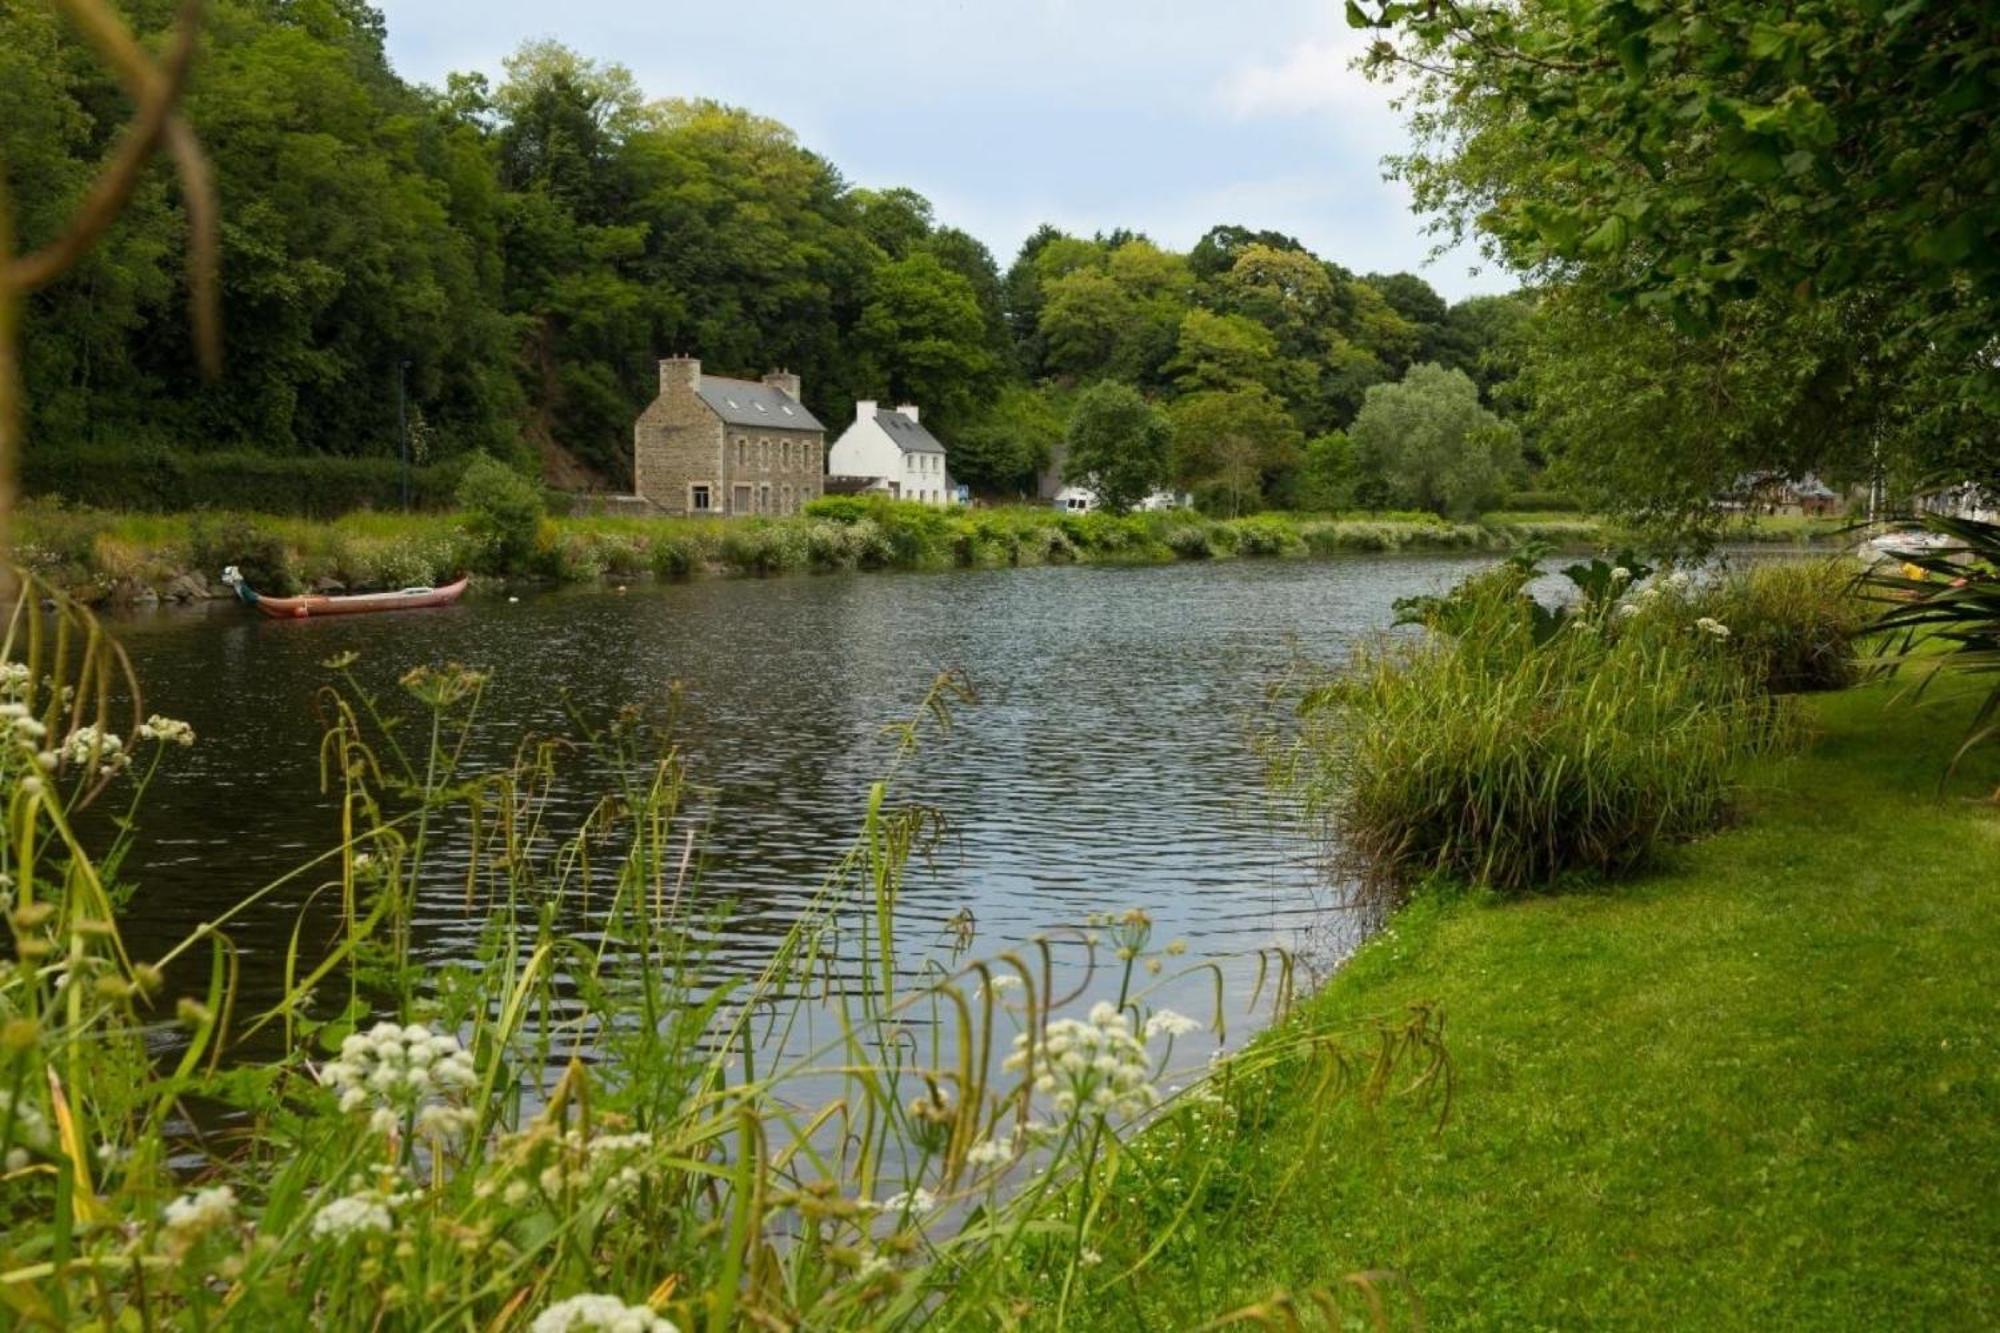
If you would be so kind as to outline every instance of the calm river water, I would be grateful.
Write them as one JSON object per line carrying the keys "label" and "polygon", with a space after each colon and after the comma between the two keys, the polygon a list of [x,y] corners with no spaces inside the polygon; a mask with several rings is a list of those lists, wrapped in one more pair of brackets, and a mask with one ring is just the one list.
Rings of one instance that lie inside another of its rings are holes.
{"label": "calm river water", "polygon": [[[153,709],[191,720],[201,739],[154,787],[129,877],[141,883],[129,935],[139,957],[155,955],[241,897],[338,840],[333,806],[319,791],[314,692],[331,679],[322,662],[349,649],[362,655],[357,672],[389,694],[405,667],[454,660],[493,671],[478,744],[500,760],[525,733],[568,730],[560,691],[600,718],[626,703],[663,707],[673,681],[686,692],[678,730],[693,780],[709,790],[699,892],[732,907],[719,944],[725,965],[753,966],[856,833],[865,792],[891,753],[883,726],[907,717],[941,668],[962,670],[980,697],[922,751],[909,791],[945,813],[951,835],[933,864],[914,866],[900,913],[909,939],[969,908],[981,957],[1096,912],[1143,906],[1156,918],[1159,939],[1185,937],[1192,956],[1227,958],[1237,1019],[1250,989],[1247,955],[1269,944],[1330,958],[1353,939],[1317,874],[1306,840],[1271,817],[1252,735],[1272,722],[1263,692],[1301,657],[1334,662],[1356,638],[1388,626],[1396,597],[1443,587],[1490,557],[1355,557],[1351,559],[721,580],[476,600],[448,610],[298,622],[266,621],[231,603],[137,615],[116,621]],[[248,1005],[276,998],[284,950],[309,882],[234,924]],[[447,866],[416,932],[427,957],[464,956],[477,927]],[[560,797],[578,814],[598,792],[580,778]]]}

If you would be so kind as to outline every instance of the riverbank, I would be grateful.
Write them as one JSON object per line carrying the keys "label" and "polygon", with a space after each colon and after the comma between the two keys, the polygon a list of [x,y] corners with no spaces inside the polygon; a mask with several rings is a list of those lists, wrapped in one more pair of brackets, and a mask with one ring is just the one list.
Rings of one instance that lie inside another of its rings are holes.
{"label": "riverbank", "polygon": [[[1460,524],[1422,513],[1308,515],[1276,513],[1221,520],[1186,511],[1126,515],[1074,514],[1027,506],[943,510],[883,502],[825,501],[803,516],[767,519],[671,519],[585,515],[541,520],[530,556],[506,578],[556,584],[857,569],[880,570],[1318,556],[1393,551],[1507,551],[1532,543],[1585,551],[1614,543],[1622,535],[1605,521],[1578,514],[1498,513]],[[239,565],[254,585],[274,593],[392,588],[442,582],[481,562],[462,515],[451,513],[392,514],[361,512],[326,521],[245,513],[128,514],[37,504],[21,508],[16,553],[30,568],[89,604],[118,605],[227,595],[217,578],[224,565]],[[1742,535],[1795,541],[1791,530],[1758,527]]]}
{"label": "riverbank", "polygon": [[[1414,1291],[1427,1327],[1972,1328],[2000,1322],[2000,1084],[1995,1078],[1993,978],[2000,962],[2000,817],[1976,797],[2000,779],[1992,750],[1973,757],[1947,800],[1934,793],[1973,704],[1967,691],[1916,710],[1871,687],[1818,698],[1809,710],[1821,733],[1806,755],[1752,767],[1743,825],[1684,849],[1668,870],[1610,888],[1499,904],[1461,895],[1420,897],[1302,1009],[1292,1032],[1344,1031],[1420,1002],[1441,1006],[1456,1077],[1448,1123],[1434,1131],[1435,1105],[1389,1098],[1374,1113],[1346,1105],[1324,1114],[1310,1090],[1282,1084],[1237,1106],[1262,1132],[1221,1140],[1204,1196],[1187,1206],[1230,1218],[1229,1236],[1191,1228],[1113,1298],[1121,1316],[1135,1300],[1166,1326],[1177,1312],[1229,1310],[1279,1290],[1337,1288],[1347,1273],[1388,1269],[1378,1288],[1404,1314]],[[1151,1200],[1149,1214],[1188,1201]]]}

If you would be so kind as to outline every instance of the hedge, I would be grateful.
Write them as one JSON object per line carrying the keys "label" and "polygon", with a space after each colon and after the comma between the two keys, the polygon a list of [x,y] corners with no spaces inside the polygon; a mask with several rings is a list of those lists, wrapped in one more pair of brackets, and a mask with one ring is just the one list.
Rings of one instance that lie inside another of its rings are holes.
{"label": "hedge", "polygon": [[[321,456],[282,456],[245,452],[190,453],[145,449],[124,449],[41,454],[31,450],[23,460],[22,491],[32,496],[58,496],[71,503],[112,510],[162,512],[210,508],[329,518],[363,508],[392,509],[402,506],[403,470],[397,459]],[[451,509],[462,461],[409,469],[411,507],[428,510]]]}

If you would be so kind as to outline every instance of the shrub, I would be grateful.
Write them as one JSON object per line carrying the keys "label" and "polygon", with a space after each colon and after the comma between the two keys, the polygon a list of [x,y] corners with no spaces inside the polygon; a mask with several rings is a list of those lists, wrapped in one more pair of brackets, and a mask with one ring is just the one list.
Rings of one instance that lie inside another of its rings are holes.
{"label": "shrub", "polygon": [[1842,689],[1856,681],[1855,644],[1868,618],[1868,607],[1854,592],[1854,567],[1846,559],[1762,561],[1735,569],[1698,592],[1693,599],[1697,611],[1730,628],[1729,645],[1753,680],[1773,694]]}
{"label": "shrub", "polygon": [[1179,559],[1194,560],[1208,559],[1216,554],[1207,525],[1200,523],[1181,523],[1165,527],[1160,534],[1161,540]]}
{"label": "shrub", "polygon": [[1475,579],[1433,606],[1449,609],[1457,634],[1443,633],[1439,616],[1420,643],[1381,641],[1359,650],[1346,673],[1312,690],[1303,701],[1297,789],[1366,893],[1385,898],[1428,876],[1440,875],[1513,893],[1552,884],[1571,872],[1616,873],[1645,863],[1672,843],[1716,827],[1731,809],[1737,761],[1787,738],[1791,713],[1762,694],[1721,637],[1696,627],[1687,608],[1665,598],[1646,614],[1619,615],[1612,603],[1553,618],[1522,595],[1534,566],[1521,560]]}
{"label": "shrub", "polygon": [[759,574],[775,574],[805,569],[810,562],[810,551],[806,537],[800,525],[783,521],[771,522],[752,521],[731,524],[724,532],[720,555],[724,563],[743,572]]}
{"label": "shrub", "polygon": [[[95,447],[79,451],[32,451],[23,458],[22,487],[27,494],[60,497],[74,503],[124,511],[159,512],[209,508],[328,518],[363,508],[396,508],[402,505],[405,473],[397,459],[265,454],[249,451],[185,452],[142,447]],[[409,501],[414,508],[437,510],[449,507],[464,466],[456,462],[409,469]]]}
{"label": "shrub", "polygon": [[1235,535],[1238,554],[1249,557],[1264,557],[1288,555],[1302,548],[1303,543],[1296,529],[1289,521],[1270,516],[1260,516],[1239,520],[1229,525]]}
{"label": "shrub", "polygon": [[298,590],[297,570],[281,536],[240,514],[204,515],[196,515],[189,526],[189,555],[194,568],[212,583],[226,567],[234,565],[251,588],[276,595],[290,595]]}
{"label": "shrub", "polygon": [[1569,493],[1552,490],[1516,490],[1507,495],[1497,507],[1498,511],[1521,513],[1534,512],[1557,513],[1580,512],[1583,508],[1581,501]]}
{"label": "shrub", "polygon": [[489,456],[479,455],[470,462],[455,493],[472,545],[472,556],[482,572],[500,574],[515,573],[526,569],[537,548],[537,534],[546,512],[540,491],[524,477]]}

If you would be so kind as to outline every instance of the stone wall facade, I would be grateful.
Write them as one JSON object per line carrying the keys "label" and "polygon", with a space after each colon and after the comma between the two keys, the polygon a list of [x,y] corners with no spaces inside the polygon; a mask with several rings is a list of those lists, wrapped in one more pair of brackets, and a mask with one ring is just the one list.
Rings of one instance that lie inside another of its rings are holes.
{"label": "stone wall facade", "polygon": [[[634,490],[659,512],[672,515],[794,514],[824,491],[824,438],[818,429],[784,429],[772,422],[728,423],[701,397],[702,373],[698,359],[674,358],[660,362],[660,395],[642,412],[634,426]],[[797,398],[798,377],[773,373],[763,384]]]}

